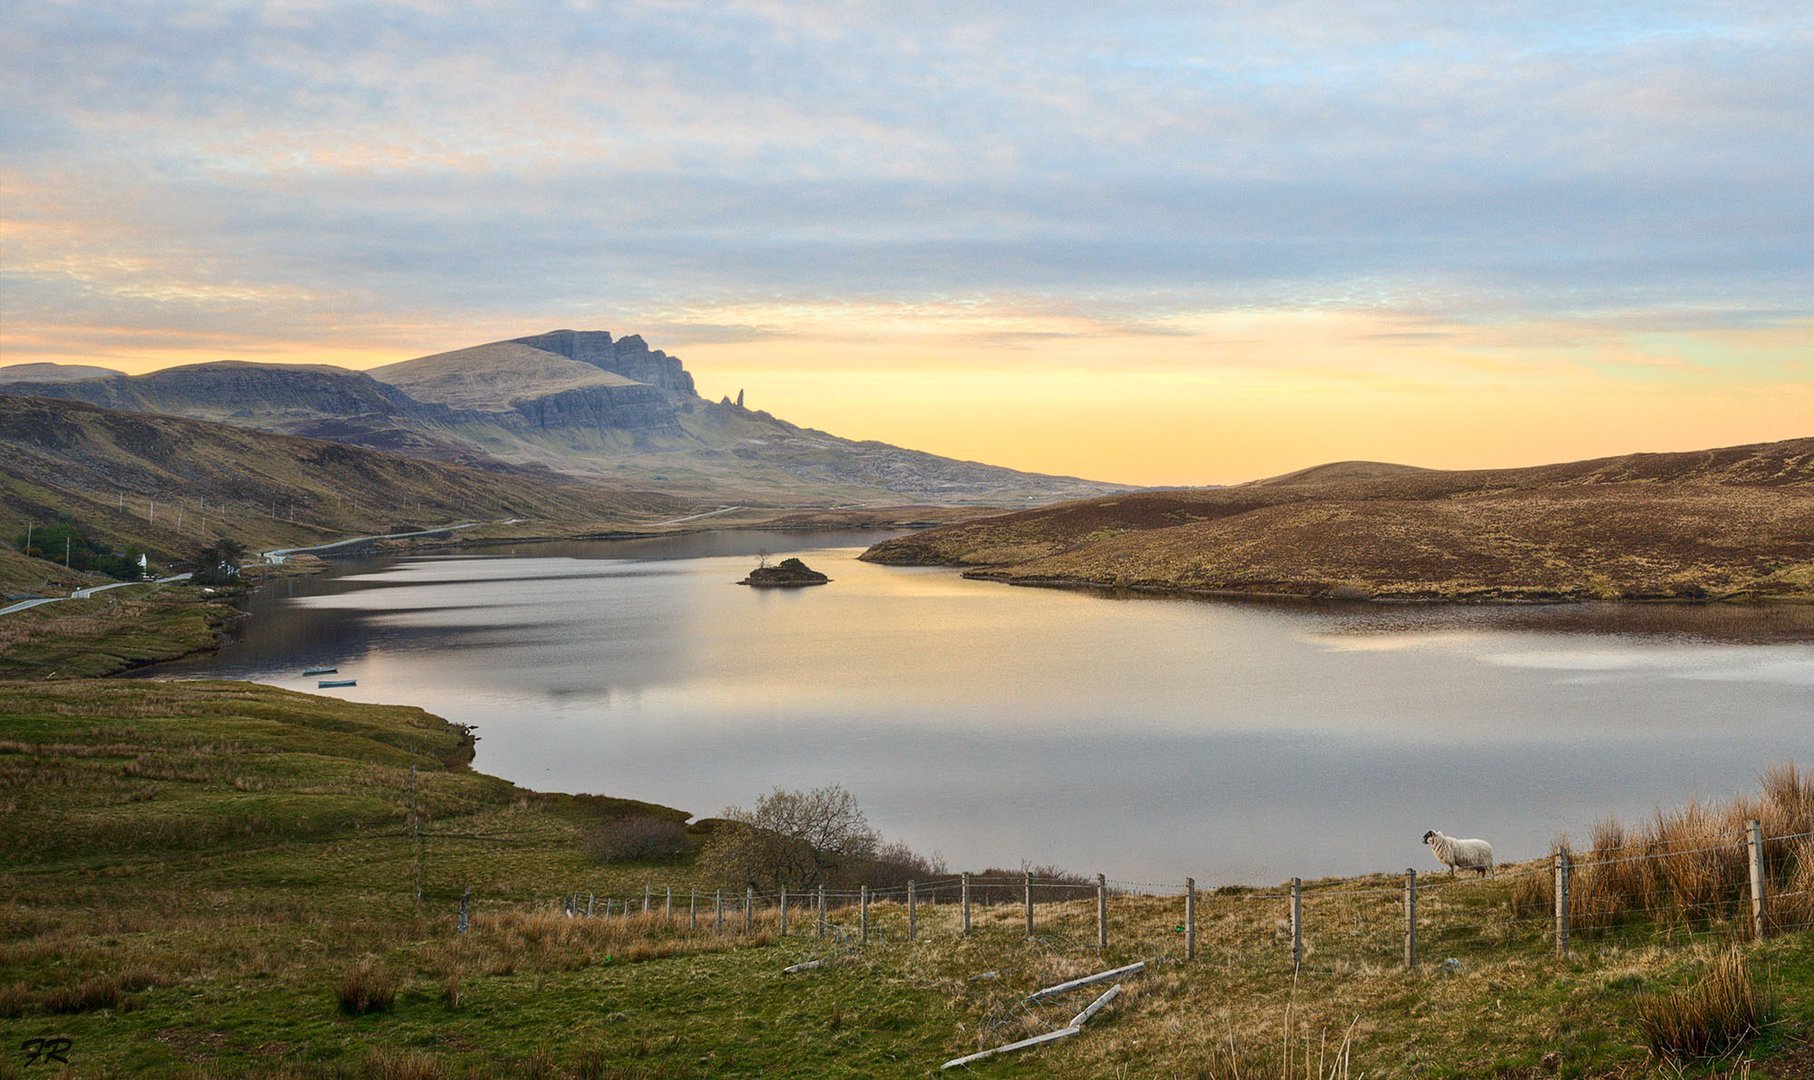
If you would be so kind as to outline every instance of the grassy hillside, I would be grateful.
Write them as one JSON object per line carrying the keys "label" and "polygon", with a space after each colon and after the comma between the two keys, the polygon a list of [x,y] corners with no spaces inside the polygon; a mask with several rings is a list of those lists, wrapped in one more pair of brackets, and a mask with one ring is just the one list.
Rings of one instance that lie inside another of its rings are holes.
{"label": "grassy hillside", "polygon": [[[1741,935],[1742,903],[1679,916],[1660,908],[1579,932],[1569,959],[1551,956],[1541,865],[1507,865],[1497,881],[1425,881],[1420,918],[1426,959],[1414,973],[1401,969],[1396,876],[1307,883],[1304,970],[1292,975],[1279,890],[1227,889],[1202,898],[1198,958],[1185,963],[1176,897],[1112,895],[1109,948],[1098,953],[1090,893],[1042,892],[1034,938],[1026,938],[1017,901],[977,906],[971,938],[959,938],[950,892],[918,909],[921,941],[909,945],[899,901],[873,904],[870,943],[860,943],[855,909],[834,909],[824,943],[799,910],[786,938],[765,909],[747,935],[734,915],[721,936],[710,921],[602,914],[605,898],[640,898],[645,882],[700,885],[690,864],[595,864],[585,854],[588,831],[630,815],[684,816],[677,811],[601,798],[535,794],[471,770],[472,734],[415,709],[351,704],[242,683],[0,682],[0,1035],[13,1050],[29,1038],[68,1037],[74,1076],[925,1076],[950,1056],[1059,1025],[1094,994],[1025,1006],[1030,990],[1137,958],[1158,962],[1071,1042],[976,1067],[991,1076],[1266,1076],[1322,1074],[1346,1040],[1353,1076],[1678,1076],[1673,1065],[1649,1057],[1636,1017],[1664,991],[1696,982]],[[1814,1011],[1814,940],[1799,928],[1745,951],[1776,1003],[1766,1030],[1726,1058],[1717,1075],[1806,1076]],[[567,919],[552,900],[571,891],[597,894],[599,915]],[[357,990],[385,998],[389,1004],[355,1016],[339,1003]],[[455,933],[458,898],[474,891],[472,932]],[[817,971],[783,976],[782,967],[811,957],[829,962]],[[411,765],[423,840],[410,838]],[[30,1076],[11,1055],[0,1076]],[[423,901],[414,901],[418,851]]]}
{"label": "grassy hillside", "polygon": [[35,593],[48,596],[65,594],[74,589],[91,583],[84,574],[65,570],[61,563],[39,558],[28,557],[4,543],[0,543],[0,595]]}
{"label": "grassy hillside", "polygon": [[1059,583],[1249,594],[1422,600],[1685,599],[1814,599],[1814,438],[1694,453],[1638,455],[1526,469],[1446,471],[1364,463],[1340,463],[1227,488],[1133,494],[1069,503],[942,528],[880,544],[864,557],[877,561],[972,566],[977,575],[1018,583]]}
{"label": "grassy hillside", "polygon": [[441,404],[459,409],[494,410],[527,399],[586,386],[631,386],[633,380],[582,362],[516,342],[499,342],[414,359],[368,370],[367,375],[402,390],[417,401]]}
{"label": "grassy hillside", "polygon": [[0,620],[0,678],[76,678],[112,675],[128,669],[212,649],[236,616],[233,608],[184,585],[147,585],[108,591],[87,600],[68,600],[13,613]]}
{"label": "grassy hillside", "polygon": [[0,539],[24,533],[27,519],[43,524],[65,513],[116,548],[135,543],[164,558],[180,556],[218,535],[232,536],[257,549],[318,543],[354,536],[468,521],[518,519],[566,526],[589,522],[603,528],[686,513],[689,505],[663,496],[535,473],[451,465],[317,440],[281,436],[212,422],[107,410],[75,402],[0,394]]}

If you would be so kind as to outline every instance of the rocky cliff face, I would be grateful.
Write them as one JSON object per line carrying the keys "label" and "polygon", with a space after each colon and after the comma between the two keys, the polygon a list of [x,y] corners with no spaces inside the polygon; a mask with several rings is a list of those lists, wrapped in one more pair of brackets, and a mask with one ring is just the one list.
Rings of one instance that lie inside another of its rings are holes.
{"label": "rocky cliff face", "polygon": [[655,386],[639,385],[582,387],[516,403],[508,417],[485,414],[512,430],[533,429],[543,431],[573,428],[624,431],[639,439],[647,436],[682,437],[684,433],[678,422],[674,404]]}
{"label": "rocky cliff face", "polygon": [[563,329],[510,341],[551,352],[684,396],[696,396],[692,375],[685,371],[680,360],[660,350],[651,350],[640,335],[629,335],[615,341],[607,331],[576,331]]}

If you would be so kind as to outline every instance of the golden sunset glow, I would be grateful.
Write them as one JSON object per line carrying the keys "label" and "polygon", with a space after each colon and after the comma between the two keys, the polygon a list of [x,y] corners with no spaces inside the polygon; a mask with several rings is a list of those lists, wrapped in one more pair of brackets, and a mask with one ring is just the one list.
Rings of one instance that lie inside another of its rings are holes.
{"label": "golden sunset glow", "polygon": [[[177,18],[38,9],[15,13],[5,107],[17,132],[1,167],[0,361],[86,363],[132,372],[223,359],[367,367],[561,327],[637,335],[684,360],[706,396],[735,395],[798,425],[1020,468],[1147,484],[1227,483],[1334,459],[1371,458],[1443,467],[1523,464],[1643,449],[1685,449],[1804,435],[1814,426],[1814,268],[1805,116],[1800,117],[1808,34],[1741,11],[1491,21],[1449,11],[1382,21],[1358,12],[1160,8],[1108,18],[1068,9],[1041,19],[706,5],[542,11],[533,40],[566,43],[559,78],[521,64],[524,25],[499,12],[446,21],[415,7],[388,9],[384,26],[407,35],[416,61],[403,70],[363,21],[300,5],[231,15],[201,4]],[[173,72],[149,59],[180,47],[212,56],[211,73]],[[75,87],[53,65],[78,42],[89,80]]]}

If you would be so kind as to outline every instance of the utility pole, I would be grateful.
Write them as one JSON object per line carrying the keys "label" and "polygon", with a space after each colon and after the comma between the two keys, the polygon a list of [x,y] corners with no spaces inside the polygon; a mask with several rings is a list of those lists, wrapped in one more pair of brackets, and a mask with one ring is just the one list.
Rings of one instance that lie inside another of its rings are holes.
{"label": "utility pole", "polygon": [[25,548],[25,553],[29,554],[31,549],[32,535],[34,522],[28,521],[28,530]]}
{"label": "utility pole", "polygon": [[70,564],[71,537],[66,533],[65,567],[68,571]]}

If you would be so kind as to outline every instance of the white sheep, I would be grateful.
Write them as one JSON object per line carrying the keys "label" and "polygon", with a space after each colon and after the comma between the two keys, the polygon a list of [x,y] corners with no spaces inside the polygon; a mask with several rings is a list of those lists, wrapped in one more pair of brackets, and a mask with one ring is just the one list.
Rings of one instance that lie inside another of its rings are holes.
{"label": "white sheep", "polygon": [[1441,862],[1449,866],[1453,875],[1460,869],[1475,869],[1482,877],[1494,872],[1494,853],[1490,843],[1480,839],[1458,839],[1447,836],[1438,830],[1430,830],[1424,835],[1423,840]]}

